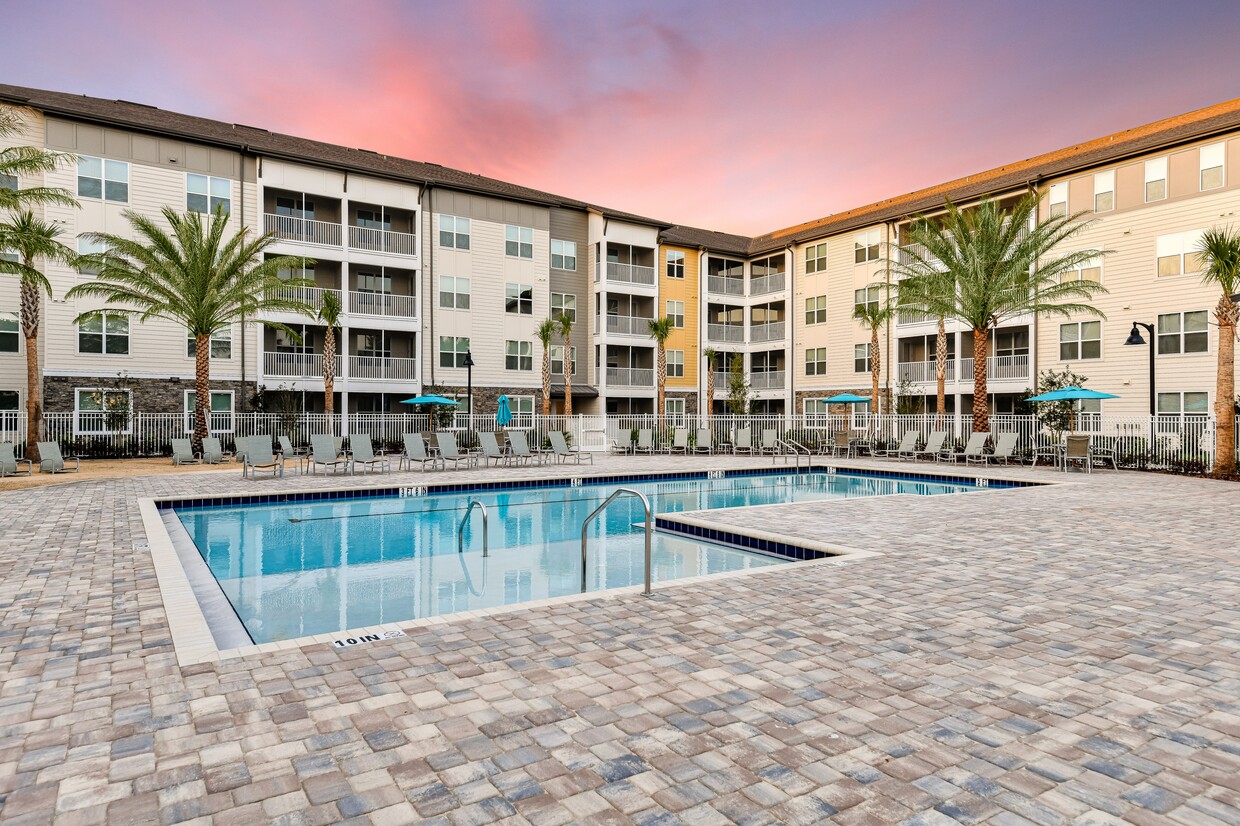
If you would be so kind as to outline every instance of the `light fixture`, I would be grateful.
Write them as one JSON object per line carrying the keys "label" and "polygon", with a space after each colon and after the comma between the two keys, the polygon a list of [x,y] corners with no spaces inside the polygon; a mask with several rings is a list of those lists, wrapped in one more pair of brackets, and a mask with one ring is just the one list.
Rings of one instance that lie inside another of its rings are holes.
{"label": "light fixture", "polygon": [[1138,327],[1138,323],[1134,322],[1129,336],[1125,342],[1125,345],[1142,345],[1147,344],[1142,336]]}

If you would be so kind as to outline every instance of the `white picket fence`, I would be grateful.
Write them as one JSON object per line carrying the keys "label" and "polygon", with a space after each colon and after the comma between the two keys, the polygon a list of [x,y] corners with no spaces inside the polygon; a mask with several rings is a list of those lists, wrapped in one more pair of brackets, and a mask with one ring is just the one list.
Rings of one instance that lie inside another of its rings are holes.
{"label": "white picket fence", "polygon": [[[759,445],[768,431],[816,452],[842,431],[866,440],[895,442],[912,429],[924,438],[934,431],[946,431],[950,441],[962,446],[972,431],[971,415],[874,415],[858,412],[851,414],[670,416],[659,417],[653,414],[553,416],[517,414],[505,429],[525,431],[530,445],[548,445],[547,432],[564,431],[573,445],[590,452],[626,447],[647,429],[657,450],[671,445],[675,428],[686,428],[697,445],[699,429],[709,429],[713,445],[734,443],[740,430],[748,427],[753,445]],[[1122,466],[1191,470],[1212,463],[1215,425],[1211,415],[1119,416],[1084,414],[1076,420],[1075,431],[1091,435],[1097,444],[1113,449]],[[44,414],[43,438],[59,442],[69,452],[90,458],[169,455],[171,439],[190,437],[193,423],[186,414],[55,412]],[[236,438],[260,434],[287,435],[295,445],[308,444],[311,434],[331,432],[343,436],[366,432],[377,445],[399,446],[403,433],[431,431],[429,415],[409,413],[314,414],[310,413],[212,413],[209,428],[228,450]],[[1031,453],[1035,447],[1063,438],[1034,416],[995,415],[990,418],[991,433],[1017,432],[1018,452]],[[463,444],[472,444],[476,433],[501,429],[492,415],[453,414],[450,424],[440,423],[440,429],[456,432]],[[0,410],[0,441],[13,441],[20,456],[25,445],[25,413]]]}

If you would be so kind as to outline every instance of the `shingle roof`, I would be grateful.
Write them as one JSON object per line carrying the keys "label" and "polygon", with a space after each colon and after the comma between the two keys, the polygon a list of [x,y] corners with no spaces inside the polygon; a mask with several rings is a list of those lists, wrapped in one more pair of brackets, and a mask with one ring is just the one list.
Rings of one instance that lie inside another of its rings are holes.
{"label": "shingle roof", "polygon": [[665,243],[691,247],[705,247],[714,252],[729,253],[743,256],[747,254],[752,241],[750,237],[685,226],[677,225],[664,230],[661,234],[661,240]]}

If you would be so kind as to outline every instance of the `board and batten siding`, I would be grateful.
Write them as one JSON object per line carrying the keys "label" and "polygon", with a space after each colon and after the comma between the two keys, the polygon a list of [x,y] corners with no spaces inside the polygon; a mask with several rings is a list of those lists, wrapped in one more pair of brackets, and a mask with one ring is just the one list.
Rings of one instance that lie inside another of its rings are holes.
{"label": "board and batten siding", "polygon": [[[700,291],[698,249],[672,245],[661,245],[656,254],[656,267],[658,271],[659,296],[655,311],[657,318],[666,315],[666,301],[682,301],[684,305],[684,327],[674,329],[665,345],[668,350],[679,350],[684,352],[684,377],[667,377],[666,388],[685,389],[697,389],[702,363],[701,349],[699,348],[700,334],[699,305]],[[667,277],[667,250],[684,253],[685,275],[683,279]]]}
{"label": "board and batten siding", "polygon": [[[590,254],[587,214],[583,211],[558,208],[552,208],[549,212],[549,237],[553,240],[571,241],[576,244],[577,258],[575,272],[550,268],[550,292],[569,294],[576,296],[576,319],[570,339],[577,350],[577,357],[572,378],[575,384],[585,384],[592,373],[593,352],[590,343],[592,316],[588,315],[590,285],[587,262]],[[541,371],[541,344],[535,341],[535,361],[537,371]],[[561,383],[563,376],[552,376],[553,383]],[[536,318],[536,325],[551,315],[549,310],[548,315]],[[563,341],[557,336],[553,343],[559,344]]]}

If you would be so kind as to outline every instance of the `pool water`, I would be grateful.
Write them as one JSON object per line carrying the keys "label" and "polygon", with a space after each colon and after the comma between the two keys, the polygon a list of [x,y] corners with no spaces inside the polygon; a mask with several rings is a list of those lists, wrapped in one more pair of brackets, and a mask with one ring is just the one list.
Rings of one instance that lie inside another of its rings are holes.
{"label": "pool water", "polygon": [[[252,505],[176,508],[176,513],[252,640],[261,643],[577,593],[581,590],[581,525],[589,514],[620,484],[581,485]],[[647,495],[656,514],[788,502],[896,494],[932,495],[973,490],[972,486],[841,474],[795,473],[625,484]],[[586,574],[588,591],[640,584],[644,578],[643,508],[637,499],[618,498],[590,525]],[[791,560],[659,531],[652,541],[652,578],[656,583],[698,575],[777,565]],[[472,498],[488,506],[489,556],[482,556],[482,516],[476,508],[463,532],[464,553],[457,553],[457,529]]]}

